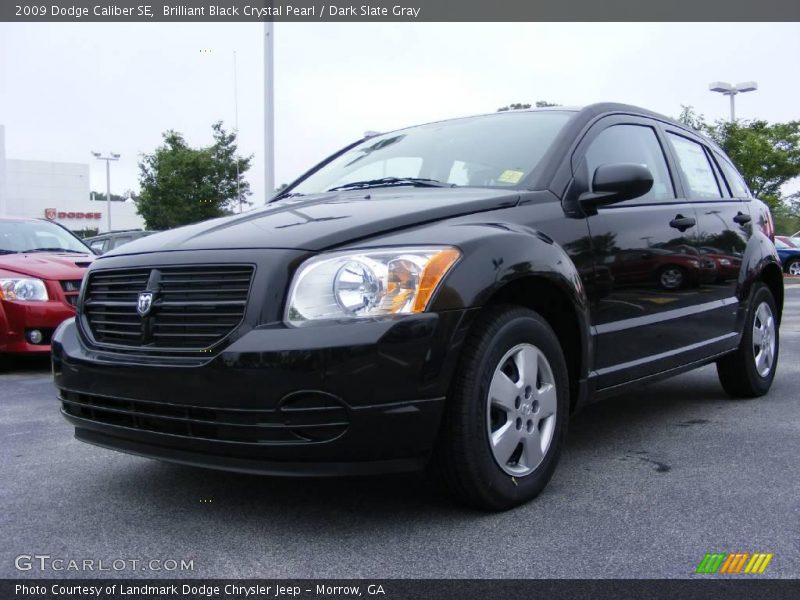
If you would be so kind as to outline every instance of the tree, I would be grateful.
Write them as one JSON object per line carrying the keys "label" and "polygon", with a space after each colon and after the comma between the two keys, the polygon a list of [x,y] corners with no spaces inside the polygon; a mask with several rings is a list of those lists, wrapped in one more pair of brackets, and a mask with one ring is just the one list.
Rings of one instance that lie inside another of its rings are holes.
{"label": "tree", "polygon": [[[163,135],[164,143],[151,154],[144,155],[139,163],[141,192],[137,202],[137,211],[144,219],[148,229],[161,230],[231,214],[233,208],[238,206],[240,197],[244,204],[251,205],[246,199],[251,194],[249,184],[242,176],[251,166],[252,156],[244,157],[237,155],[236,134],[225,131],[220,121],[212,125],[213,142],[209,147],[191,148],[179,132],[168,130]],[[237,197],[237,164],[238,169],[239,193]]]}
{"label": "tree", "polygon": [[[527,109],[531,108],[531,104],[527,103],[513,103],[503,107],[498,108],[496,112],[504,112],[512,110],[518,110]],[[561,106],[558,104],[552,103],[543,100],[535,101],[535,106],[538,108]]]}
{"label": "tree", "polygon": [[771,124],[764,120],[740,121],[733,122],[720,120],[709,124],[702,115],[697,115],[691,107],[684,106],[678,120],[705,134],[724,150],[741,173],[754,195],[767,202],[774,211],[782,207],[784,199],[782,189],[787,183],[800,175],[800,121]]}

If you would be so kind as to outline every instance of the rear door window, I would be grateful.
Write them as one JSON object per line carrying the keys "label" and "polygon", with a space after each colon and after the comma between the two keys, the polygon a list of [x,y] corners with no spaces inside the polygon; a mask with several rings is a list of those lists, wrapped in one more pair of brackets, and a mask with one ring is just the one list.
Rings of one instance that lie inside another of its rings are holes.
{"label": "rear door window", "polygon": [[723,195],[720,186],[708,157],[702,145],[687,138],[670,132],[668,136],[674,150],[677,161],[687,187],[689,197],[695,199],[722,199]]}

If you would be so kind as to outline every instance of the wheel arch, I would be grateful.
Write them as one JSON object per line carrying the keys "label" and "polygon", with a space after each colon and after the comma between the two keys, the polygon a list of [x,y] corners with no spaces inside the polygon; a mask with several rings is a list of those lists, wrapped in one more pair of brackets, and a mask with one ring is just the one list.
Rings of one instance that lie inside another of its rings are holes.
{"label": "wheel arch", "polygon": [[485,306],[508,305],[520,306],[535,311],[543,317],[554,331],[561,344],[566,360],[570,384],[570,406],[571,412],[583,404],[585,394],[584,390],[589,361],[589,339],[588,330],[579,308],[575,306],[568,292],[553,278],[540,273],[533,273],[515,279],[498,288],[488,299]]}
{"label": "wheel arch", "polygon": [[443,281],[442,287],[436,292],[429,310],[436,312],[458,309],[474,309],[474,314],[465,328],[465,334],[470,331],[481,309],[503,303],[528,308],[541,314],[560,338],[567,341],[565,351],[570,377],[570,401],[573,409],[583,406],[589,394],[587,380],[593,357],[593,340],[590,329],[589,300],[581,275],[587,271],[594,273],[591,258],[577,265],[566,251],[550,237],[541,231],[509,221],[489,221],[448,226],[437,231],[437,238],[461,249],[462,257]]}
{"label": "wheel arch", "polygon": [[778,322],[780,323],[782,315],[784,300],[783,272],[780,266],[774,262],[768,262],[759,273],[758,280],[763,282],[770,290],[775,301],[778,312]]}

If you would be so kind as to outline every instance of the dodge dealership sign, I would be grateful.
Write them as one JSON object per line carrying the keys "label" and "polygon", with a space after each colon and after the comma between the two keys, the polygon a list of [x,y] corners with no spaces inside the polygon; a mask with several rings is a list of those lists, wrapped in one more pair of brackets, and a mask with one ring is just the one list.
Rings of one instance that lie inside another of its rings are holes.
{"label": "dodge dealership sign", "polygon": [[59,211],[55,208],[47,208],[45,211],[45,218],[49,220],[64,219],[86,219],[99,220],[102,216],[102,212],[83,212],[63,211]]}

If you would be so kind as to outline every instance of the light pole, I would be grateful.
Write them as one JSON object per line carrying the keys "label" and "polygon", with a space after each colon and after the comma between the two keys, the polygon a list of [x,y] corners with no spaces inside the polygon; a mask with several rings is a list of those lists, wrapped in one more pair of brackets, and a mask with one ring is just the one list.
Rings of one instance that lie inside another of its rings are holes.
{"label": "light pole", "polygon": [[709,86],[709,91],[717,92],[730,97],[730,121],[733,122],[736,120],[735,113],[735,96],[740,93],[750,92],[758,89],[757,83],[753,81],[744,82],[733,85],[729,83],[717,81],[718,82],[712,82]]}
{"label": "light pole", "polygon": [[271,197],[275,187],[274,164],[274,57],[274,25],[272,21],[264,21],[264,148],[265,154],[264,158],[265,178],[265,202]]}
{"label": "light pole", "polygon": [[108,232],[112,231],[111,224],[111,205],[110,182],[110,162],[119,160],[121,154],[110,152],[105,156],[98,152],[91,151],[92,155],[99,160],[103,160],[106,161],[106,177],[107,183],[106,187],[107,195],[106,193],[107,201],[107,222]]}
{"label": "light pole", "polygon": [[[234,91],[234,128],[238,142],[239,131],[238,126],[238,79],[237,54],[235,50],[233,52],[233,73],[234,79],[233,83]],[[236,186],[237,200],[240,214],[243,210],[243,206],[240,187],[241,178],[238,157],[234,155],[234,159],[236,162]]]}

